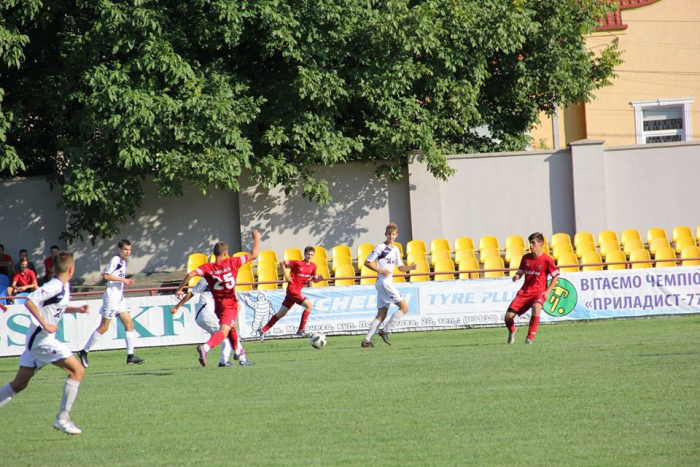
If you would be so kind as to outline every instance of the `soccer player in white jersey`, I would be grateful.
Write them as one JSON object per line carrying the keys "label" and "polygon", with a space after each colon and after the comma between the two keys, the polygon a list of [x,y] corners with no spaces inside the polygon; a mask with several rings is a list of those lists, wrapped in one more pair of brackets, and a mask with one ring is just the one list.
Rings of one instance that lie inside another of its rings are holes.
{"label": "soccer player in white jersey", "polygon": [[78,393],[79,386],[85,371],[67,346],[54,337],[60,321],[64,313],[89,313],[88,305],[77,307],[68,306],[70,298],[70,281],[74,273],[74,261],[72,252],[63,251],[58,253],[54,262],[55,276],[40,288],[29,295],[25,304],[31,315],[31,322],[27,331],[27,340],[25,350],[21,356],[19,369],[13,381],[0,388],[0,407],[4,406],[18,393],[25,389],[34,375],[42,368],[50,363],[62,368],[69,374],[65,383],[59,412],[53,422],[54,428],[70,435],[79,435],[82,431],[70,420],[70,412]]}
{"label": "soccer player in white jersey", "polygon": [[[393,243],[398,236],[398,229],[396,223],[390,223],[385,230],[386,241],[376,246],[367,258],[364,265],[378,274],[376,285],[378,314],[370,325],[369,330],[361,344],[363,348],[373,347],[371,340],[377,332],[387,345],[391,345],[389,334],[392,329],[408,311],[408,304],[402,295],[393,284],[393,273],[395,264],[400,272],[408,272],[417,268],[415,262],[409,266],[403,264],[399,250]],[[392,316],[381,331],[379,327],[386,318],[389,306],[393,303],[400,307]],[[376,259],[376,266],[372,264]]]}
{"label": "soccer player in white jersey", "polygon": [[[171,308],[171,312],[175,314],[179,311],[180,307],[186,303],[195,295],[199,293],[200,297],[196,309],[195,321],[200,328],[211,334],[215,333],[220,329],[219,319],[215,313],[215,308],[214,299],[206,280],[200,280],[196,285],[183,296],[177,304]],[[232,363],[229,360],[232,350],[232,346],[228,339],[224,339],[222,342],[221,357],[218,367],[231,367]],[[237,334],[238,344],[238,351],[234,353],[234,359],[239,361],[240,366],[247,366],[255,364],[248,361],[245,355],[245,350],[241,344],[240,339]]]}
{"label": "soccer player in white jersey", "polygon": [[112,320],[116,315],[122,322],[125,329],[125,338],[127,350],[127,364],[141,364],[146,361],[134,355],[136,337],[128,303],[124,297],[124,285],[133,286],[133,280],[126,278],[126,260],[131,254],[131,243],[125,239],[118,243],[119,253],[112,258],[104,270],[103,277],[107,284],[103,297],[103,304],[100,312],[102,317],[100,325],[92,334],[83,349],[78,352],[78,357],[85,368],[89,367],[88,354],[105,332],[109,330]]}

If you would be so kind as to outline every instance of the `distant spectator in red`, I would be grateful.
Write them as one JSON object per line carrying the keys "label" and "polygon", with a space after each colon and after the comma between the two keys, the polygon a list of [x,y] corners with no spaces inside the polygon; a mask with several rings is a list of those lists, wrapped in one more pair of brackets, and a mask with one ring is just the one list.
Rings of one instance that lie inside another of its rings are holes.
{"label": "distant spectator in red", "polygon": [[48,282],[53,276],[53,269],[54,259],[56,255],[57,255],[59,251],[59,246],[53,245],[50,249],[50,256],[43,260],[45,272],[42,282]]}
{"label": "distant spectator in red", "polygon": [[30,292],[36,290],[38,287],[37,279],[35,273],[28,269],[28,258],[23,258],[20,262],[20,271],[14,277],[9,287],[7,287],[7,296],[13,296],[19,293],[26,292]]}
{"label": "distant spectator in red", "polygon": [[8,278],[13,276],[12,271],[13,273],[13,265],[14,263],[12,257],[4,252],[4,245],[0,244],[0,274],[4,274],[8,276]]}
{"label": "distant spectator in red", "polygon": [[27,259],[28,261],[28,269],[34,272],[35,276],[37,273],[34,263],[28,260],[28,253],[26,249],[21,249],[19,252],[19,258],[17,263],[15,263],[14,268],[14,274],[16,274],[21,271],[20,270],[20,266],[22,259]]}

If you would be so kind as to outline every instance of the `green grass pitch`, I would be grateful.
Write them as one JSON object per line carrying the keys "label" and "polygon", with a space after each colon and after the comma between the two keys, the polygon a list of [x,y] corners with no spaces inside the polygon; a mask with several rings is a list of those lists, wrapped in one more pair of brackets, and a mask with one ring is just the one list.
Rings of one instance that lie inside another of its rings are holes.
{"label": "green grass pitch", "polygon": [[[94,352],[71,417],[84,431],[80,437],[69,437],[51,428],[60,400],[64,374],[54,366],[41,371],[26,390],[0,411],[0,465],[125,465],[256,465],[263,466],[384,465],[633,466],[700,465],[700,316],[578,323],[540,327],[536,345],[524,346],[526,328],[518,328],[517,343],[508,347],[504,328],[394,334],[391,348],[376,337],[374,349],[360,349],[361,336],[330,337],[326,349],[312,349],[306,338],[246,343],[249,357],[257,366],[217,369],[218,349],[210,353],[210,367],[200,368],[194,346],[137,350],[148,362],[141,366],[125,366],[125,351]],[[14,377],[18,357],[0,359],[0,385]]]}

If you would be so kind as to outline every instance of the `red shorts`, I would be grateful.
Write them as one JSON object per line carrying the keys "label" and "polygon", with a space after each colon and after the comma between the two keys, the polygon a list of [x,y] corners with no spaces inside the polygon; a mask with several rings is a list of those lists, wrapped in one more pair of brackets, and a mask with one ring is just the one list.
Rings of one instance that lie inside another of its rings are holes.
{"label": "red shorts", "polygon": [[513,301],[510,304],[508,309],[516,312],[519,316],[527,312],[534,304],[538,303],[543,306],[544,302],[544,298],[543,296],[544,292],[537,292],[531,293],[529,292],[523,293],[521,289],[517,294]]}
{"label": "red shorts", "polygon": [[294,304],[300,304],[307,299],[307,298],[299,293],[288,292],[282,304],[285,308],[291,309]]}
{"label": "red shorts", "polygon": [[238,309],[238,304],[237,300],[227,299],[229,300],[219,301],[215,302],[215,313],[219,319],[220,325],[225,325],[231,327],[233,327],[237,319]]}

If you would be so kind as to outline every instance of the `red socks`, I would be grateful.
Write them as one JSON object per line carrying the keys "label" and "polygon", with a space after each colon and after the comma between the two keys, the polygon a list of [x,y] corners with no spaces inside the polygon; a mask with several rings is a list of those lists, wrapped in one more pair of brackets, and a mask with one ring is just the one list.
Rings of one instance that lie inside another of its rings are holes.
{"label": "red socks", "polygon": [[274,326],[274,324],[280,319],[276,316],[278,315],[273,315],[265,326],[263,327],[262,332],[264,333],[270,331],[268,330]]}
{"label": "red socks", "polygon": [[234,350],[234,352],[238,350],[238,336],[236,328],[232,328],[229,333],[229,334],[228,338],[231,343]]}
{"label": "red socks", "polygon": [[220,344],[224,339],[225,337],[222,331],[216,331],[218,332],[214,333],[206,343],[209,347],[209,348],[213,348]]}
{"label": "red socks", "polygon": [[310,312],[309,310],[305,310],[302,314],[300,322],[298,331],[304,331]]}
{"label": "red socks", "polygon": [[532,316],[529,323],[529,328],[527,338],[532,339],[534,339],[540,321],[540,317],[538,316]]}
{"label": "red socks", "polygon": [[510,333],[514,333],[516,330],[515,324],[515,320],[513,319],[509,319],[511,320],[506,319],[505,322],[505,324],[507,328]]}

